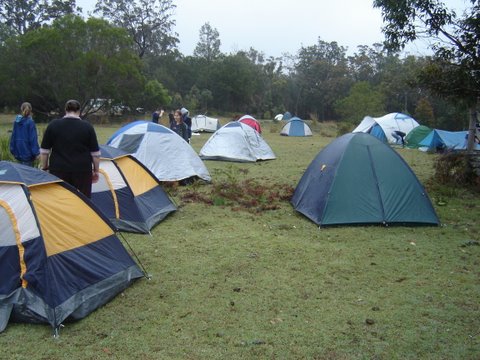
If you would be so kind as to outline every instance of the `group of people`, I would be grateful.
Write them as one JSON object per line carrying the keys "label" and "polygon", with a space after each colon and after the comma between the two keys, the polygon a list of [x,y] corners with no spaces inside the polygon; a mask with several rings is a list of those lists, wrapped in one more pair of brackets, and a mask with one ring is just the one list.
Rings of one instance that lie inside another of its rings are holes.
{"label": "group of people", "polygon": [[32,118],[32,107],[30,103],[26,102],[21,105],[21,114],[16,116],[10,140],[10,151],[17,161],[25,165],[34,166],[35,160],[40,160],[40,169],[47,171],[73,186],[86,196],[91,197],[92,183],[98,182],[99,174],[100,150],[95,130],[89,122],[80,118],[81,110],[81,104],[76,100],[68,100],[65,105],[65,114],[62,118],[56,119],[49,123],[44,133],[40,147],[38,143],[38,138],[36,126]]}
{"label": "group of people", "polygon": [[[92,183],[96,183],[99,179],[100,150],[96,133],[93,126],[87,121],[80,118],[81,110],[81,104],[76,100],[68,100],[65,105],[65,115],[61,118],[56,119],[49,123],[44,133],[40,147],[38,140],[37,128],[32,117],[33,113],[32,106],[29,102],[23,103],[20,108],[20,113],[14,120],[10,143],[10,151],[17,161],[25,165],[34,166],[36,159],[40,164],[40,169],[47,171],[73,186],[86,196],[91,198]],[[180,108],[169,115],[170,128],[189,143],[191,138],[191,120],[187,108]],[[152,114],[152,121],[158,123],[164,112],[160,107]]]}
{"label": "group of people", "polygon": [[[181,109],[178,109],[168,114],[169,120],[169,126],[171,130],[175,132],[180,136],[187,142],[190,143],[192,133],[191,129],[192,121],[189,116],[189,112],[186,108],[182,107]],[[163,108],[158,108],[152,115],[152,122],[159,124],[159,119],[163,116],[164,112]]]}

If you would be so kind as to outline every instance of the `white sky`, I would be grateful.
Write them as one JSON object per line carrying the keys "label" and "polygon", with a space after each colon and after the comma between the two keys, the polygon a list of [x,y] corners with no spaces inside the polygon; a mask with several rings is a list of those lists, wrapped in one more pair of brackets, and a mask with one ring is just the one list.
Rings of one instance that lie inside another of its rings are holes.
{"label": "white sky", "polygon": [[[215,0],[173,0],[177,7],[175,16],[176,24],[174,29],[180,39],[179,50],[185,55],[192,55],[199,38],[199,31],[202,25],[209,21],[211,27],[218,30],[221,43],[221,51],[228,54],[240,50],[247,50],[252,47],[268,56],[280,56],[284,53],[296,54],[301,47],[315,45],[320,37],[322,41],[329,42],[335,41],[341,46],[348,47],[348,54],[353,54],[359,45],[370,45],[383,42],[381,11],[372,7],[373,0]],[[93,10],[96,0],[77,0],[77,5],[83,8],[85,12]],[[425,53],[426,43],[420,42],[407,48],[410,53]],[[463,10],[466,0],[443,0],[448,6]]]}

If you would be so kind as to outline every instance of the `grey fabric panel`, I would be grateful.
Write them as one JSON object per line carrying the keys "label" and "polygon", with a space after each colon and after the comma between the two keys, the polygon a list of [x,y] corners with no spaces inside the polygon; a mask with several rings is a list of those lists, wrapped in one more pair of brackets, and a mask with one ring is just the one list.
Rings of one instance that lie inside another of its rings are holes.
{"label": "grey fabric panel", "polygon": [[136,153],[143,139],[144,135],[145,134],[124,134],[122,138],[118,147],[120,149],[126,152],[131,154]]}
{"label": "grey fabric panel", "polygon": [[136,264],[123,271],[113,276],[87,288],[77,293],[69,299],[54,309],[48,306],[44,301],[29,290],[24,288],[19,288],[13,293],[8,296],[0,297],[0,332],[4,330],[9,321],[25,322],[30,323],[49,323],[55,330],[66,318],[79,319],[83,318],[96,309],[106,303],[130,285],[134,280],[143,276],[142,272]]}

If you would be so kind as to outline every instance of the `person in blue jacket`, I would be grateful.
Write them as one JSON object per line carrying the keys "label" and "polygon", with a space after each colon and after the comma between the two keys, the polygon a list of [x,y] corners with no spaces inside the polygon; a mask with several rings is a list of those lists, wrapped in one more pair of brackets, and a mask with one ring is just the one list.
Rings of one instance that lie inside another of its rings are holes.
{"label": "person in blue jacket", "polygon": [[32,118],[32,107],[30,103],[25,102],[20,106],[21,114],[16,116],[13,126],[12,134],[10,140],[10,151],[17,161],[26,165],[33,166],[35,160],[39,157],[40,151],[38,142],[38,138],[36,126]]}
{"label": "person in blue jacket", "polygon": [[162,108],[157,108],[153,114],[152,115],[152,122],[156,123],[158,124],[160,119],[163,115],[164,111]]}

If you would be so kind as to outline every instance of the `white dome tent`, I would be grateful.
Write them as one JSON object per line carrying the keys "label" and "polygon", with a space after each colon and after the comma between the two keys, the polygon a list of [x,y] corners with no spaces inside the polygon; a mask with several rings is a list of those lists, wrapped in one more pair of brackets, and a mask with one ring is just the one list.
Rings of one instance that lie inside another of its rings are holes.
{"label": "white dome tent", "polygon": [[394,145],[397,141],[392,134],[395,131],[400,131],[407,135],[412,130],[420,124],[416,120],[409,116],[401,113],[391,113],[378,118],[366,116],[356,128],[352,131],[353,133],[360,132],[368,133],[378,138],[383,141]]}
{"label": "white dome tent", "polygon": [[248,125],[237,121],[232,121],[227,124],[218,130],[209,138],[200,151],[199,155],[202,159],[211,160],[220,160],[240,162],[255,162],[259,160],[269,160],[277,158],[272,150],[258,132]]}
{"label": "white dome tent", "polygon": [[135,121],[121,128],[116,132],[112,136],[106,144],[131,154],[141,162],[161,181],[177,181],[196,176],[206,181],[211,181],[210,175],[205,165],[191,146],[177,134],[165,126],[148,121]]}
{"label": "white dome tent", "polygon": [[218,119],[216,118],[209,117],[205,115],[197,115],[192,118],[192,123],[191,128],[192,132],[196,133],[201,132],[208,132],[212,133],[219,129],[220,128],[220,124]]}

